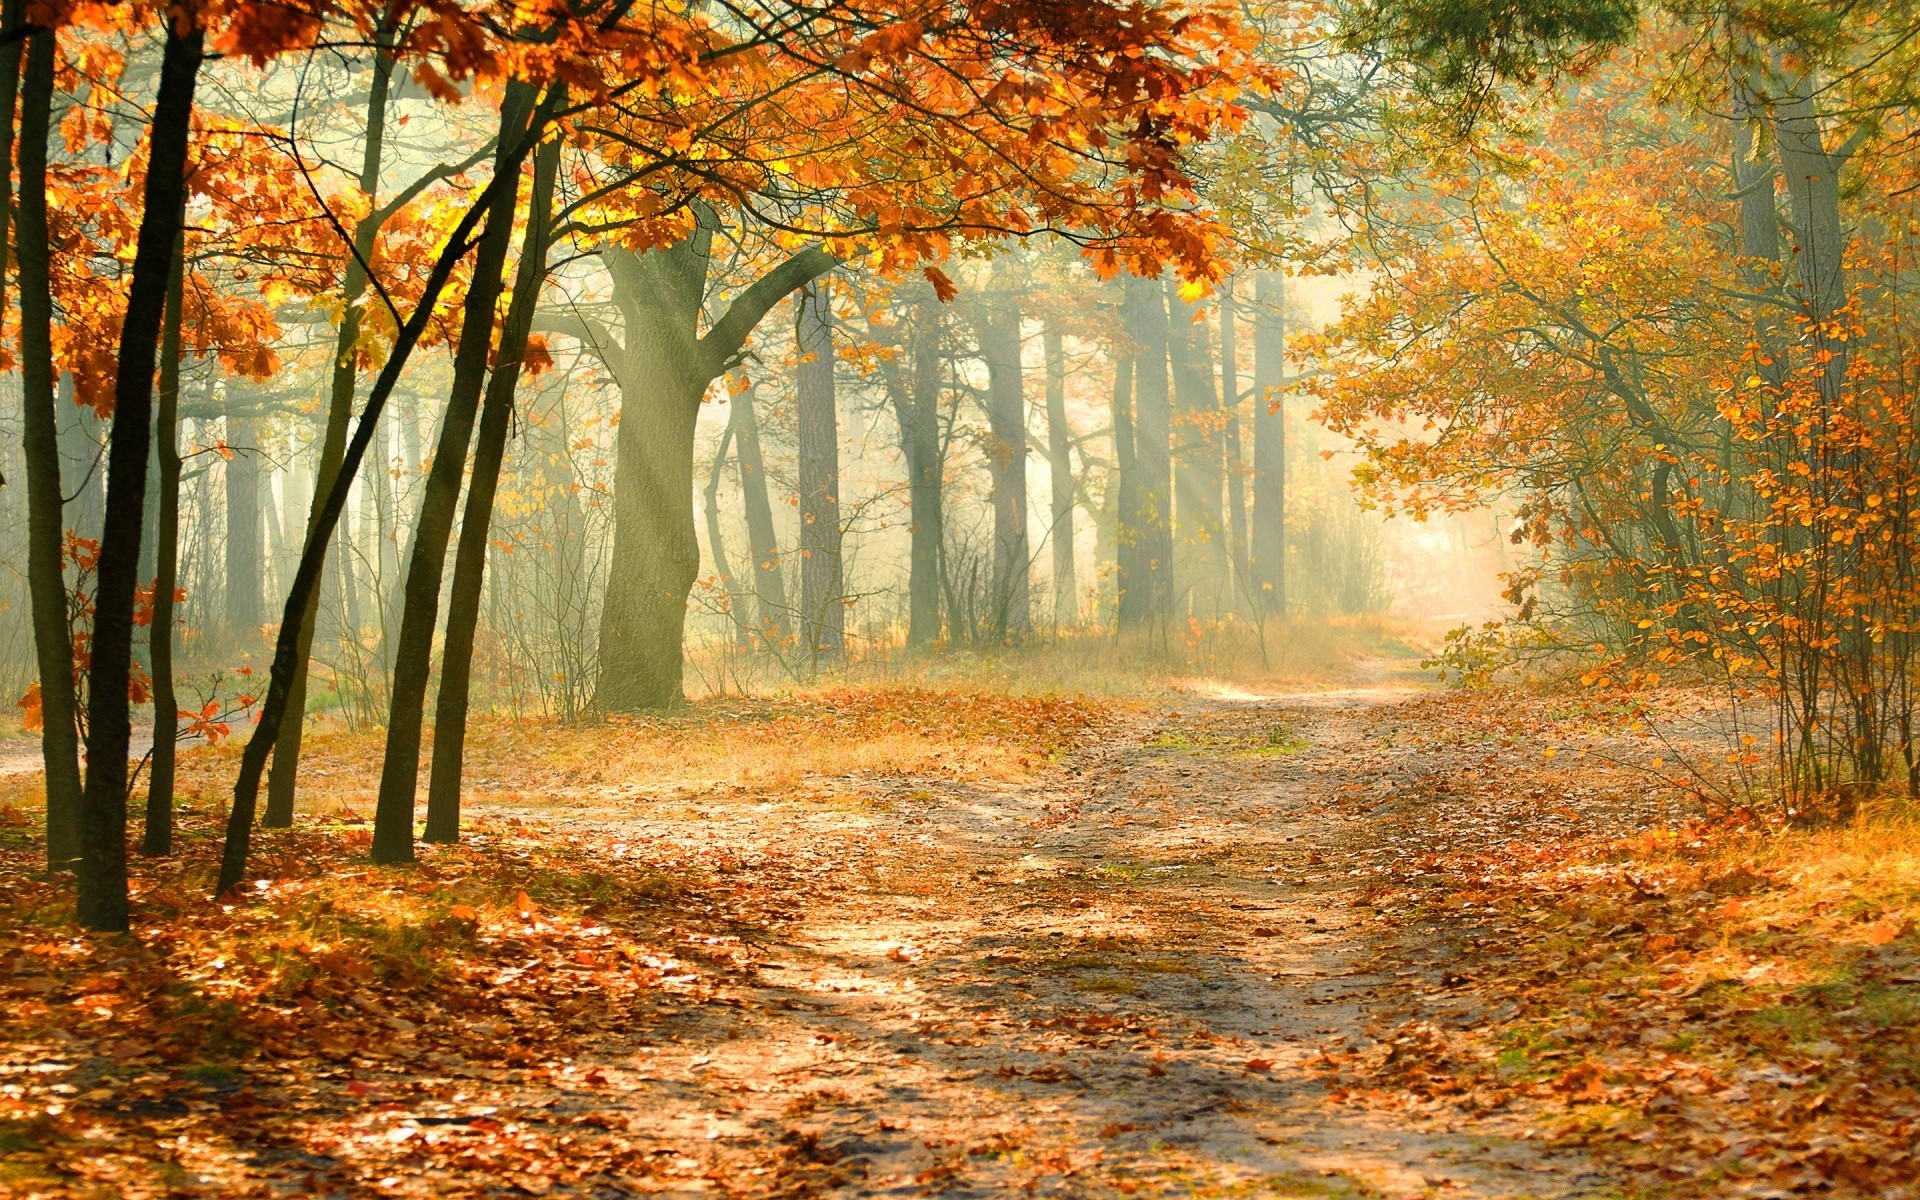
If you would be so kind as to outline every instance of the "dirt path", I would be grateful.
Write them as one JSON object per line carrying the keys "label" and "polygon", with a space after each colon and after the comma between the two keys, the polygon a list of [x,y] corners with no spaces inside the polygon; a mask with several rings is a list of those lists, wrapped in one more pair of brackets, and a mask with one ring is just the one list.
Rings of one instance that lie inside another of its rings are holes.
{"label": "dirt path", "polygon": [[1406,694],[1384,688],[1281,699],[1201,702],[1139,718],[1100,745],[1023,785],[985,786],[900,778],[813,779],[792,802],[708,793],[632,815],[582,810],[566,818],[651,839],[733,846],[747,863],[770,846],[807,861],[835,901],[799,903],[778,944],[758,944],[704,1003],[643,1031],[612,1030],[559,1081],[488,1083],[480,1072],[445,1105],[451,1115],[491,1100],[507,1125],[613,1128],[655,1146],[649,1176],[558,1188],[536,1170],[506,1182],[521,1192],[566,1194],[1161,1195],[1604,1197],[1618,1189],[1583,1161],[1524,1139],[1518,1119],[1373,1112],[1336,1102],[1314,1061],[1325,1051],[1369,1044],[1382,1011],[1461,1025],[1482,1015],[1400,984],[1416,970],[1446,971],[1445,934],[1412,954],[1387,945],[1365,901],[1384,827],[1336,798],[1384,795],[1435,765],[1371,733]]}

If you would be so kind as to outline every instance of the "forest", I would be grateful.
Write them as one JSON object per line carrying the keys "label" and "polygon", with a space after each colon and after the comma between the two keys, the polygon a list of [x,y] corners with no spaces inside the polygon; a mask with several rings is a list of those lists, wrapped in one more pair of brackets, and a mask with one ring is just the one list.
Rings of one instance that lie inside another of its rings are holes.
{"label": "forest", "polygon": [[25,1197],[1155,1196],[1676,1200],[1920,1194],[1920,393],[1920,4],[1801,0],[0,0],[0,1045],[0,1193]]}

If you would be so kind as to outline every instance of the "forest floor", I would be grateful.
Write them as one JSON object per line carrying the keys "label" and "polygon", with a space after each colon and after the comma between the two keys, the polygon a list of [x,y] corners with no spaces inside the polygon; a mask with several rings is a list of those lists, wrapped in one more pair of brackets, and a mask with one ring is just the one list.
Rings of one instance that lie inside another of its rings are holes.
{"label": "forest floor", "polygon": [[25,783],[9,783],[0,929],[0,1190],[18,1196],[990,1196],[1526,1197],[1920,1195],[1920,959],[1915,956],[1920,874],[1912,825],[1893,815],[1835,832],[1755,838],[1702,825],[1647,768],[1661,745],[1577,697],[1447,695],[1389,676],[1346,690],[1264,696],[1212,687],[1133,704],[896,689],[705,705],[687,718],[573,729],[476,729],[470,838],[401,869],[365,864],[373,743],[344,734],[318,738],[308,768],[329,799],[291,831],[265,833],[250,899],[222,906],[204,898],[230,747],[189,754],[183,855],[142,864],[133,938],[78,938],[62,920],[65,889],[33,875]]}

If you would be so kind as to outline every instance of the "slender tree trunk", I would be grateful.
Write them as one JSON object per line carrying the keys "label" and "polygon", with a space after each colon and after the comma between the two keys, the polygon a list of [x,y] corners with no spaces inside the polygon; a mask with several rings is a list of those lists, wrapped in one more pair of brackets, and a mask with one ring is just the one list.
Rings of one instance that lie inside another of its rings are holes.
{"label": "slender tree trunk", "polygon": [[82,855],[78,894],[78,917],[88,928],[115,932],[127,929],[126,821],[133,617],[153,412],[154,370],[172,264],[183,223],[194,92],[202,57],[203,31],[172,26],[166,36],[153,118],[144,199],[118,353],[105,513],[98,570],[88,698],[87,775],[82,798]]}
{"label": "slender tree trunk", "polygon": [[1021,347],[1021,313],[1016,297],[1004,293],[988,300],[979,325],[981,347],[989,372],[987,408],[992,441],[990,457],[994,522],[991,631],[999,639],[1024,637],[1031,628],[1029,568],[1031,559],[1027,515],[1027,432]]}
{"label": "slender tree trunk", "polygon": [[254,419],[229,415],[226,422],[226,442],[233,456],[225,465],[226,526],[225,561],[226,625],[250,645],[258,637],[262,619],[262,536],[259,497],[260,473],[260,426]]}
{"label": "slender tree trunk", "polygon": [[46,171],[57,48],[55,33],[41,32],[28,39],[27,64],[22,87],[19,153],[18,263],[20,291],[23,416],[29,516],[28,576],[43,716],[42,747],[46,781],[48,866],[56,870],[71,869],[80,852],[78,825],[81,797],[75,679],[63,557],[64,523],[56,386],[51,344],[52,312]]}
{"label": "slender tree trunk", "polygon": [[173,666],[173,648],[178,558],[179,489],[182,463],[178,448],[178,410],[185,259],[183,243],[177,247],[165,305],[158,402],[155,426],[158,483],[153,613],[150,628],[150,653],[153,688],[154,726],[142,850],[147,855],[168,855],[172,848],[178,711]]}
{"label": "slender tree trunk", "polygon": [[728,615],[733,627],[736,652],[750,652],[753,644],[751,624],[746,615],[747,596],[732,568],[724,537],[720,513],[719,488],[733,441],[737,410],[729,408],[729,424],[723,432],[710,465],[704,490],[703,512],[710,552],[726,598]]}
{"label": "slender tree trunk", "polygon": [[810,663],[816,670],[822,659],[835,660],[844,653],[845,612],[841,554],[839,457],[831,302],[824,279],[803,287],[797,297],[795,343],[801,358],[795,372],[799,451],[798,476],[801,571],[801,624]]}
{"label": "slender tree trunk", "polygon": [[375,816],[372,855],[376,862],[410,862],[414,856],[414,815],[425,702],[447,550],[478,409],[485,383],[496,308],[503,285],[505,260],[511,243],[520,169],[528,149],[526,132],[538,90],[530,83],[510,80],[502,104],[494,175],[499,186],[481,238],[463,306],[462,326],[441,430],[414,531],[392,679],[385,754]]}
{"label": "slender tree trunk", "polygon": [[469,710],[473,649],[483,586],[491,520],[520,376],[533,319],[546,278],[554,186],[561,146],[557,139],[544,142],[537,153],[521,256],[493,371],[484,399],[467,498],[455,558],[432,752],[425,837],[432,842],[458,841],[465,734]]}
{"label": "slender tree trunk", "polygon": [[772,513],[759,432],[755,385],[750,382],[746,390],[734,397],[732,419],[737,445],[736,457],[753,568],[759,635],[767,644],[778,645],[788,637],[788,607],[777,536]]}
{"label": "slender tree trunk", "polygon": [[[361,263],[371,261],[382,222],[372,214],[358,221],[354,233],[354,254],[345,267],[342,283],[342,316],[335,340],[326,420],[312,486],[306,538],[310,541],[344,458],[358,374],[356,360],[361,322],[359,307],[369,282]],[[278,727],[264,823],[271,828],[292,826],[313,640],[323,589],[312,587],[294,622],[294,675],[289,679],[288,718]],[[385,121],[394,61],[386,52],[386,30],[376,40],[376,54],[369,95],[359,188],[370,199],[377,196],[383,154]],[[343,543],[327,575],[334,576],[342,571],[349,548]],[[327,557],[324,542],[320,551],[323,567]]]}
{"label": "slender tree trunk", "polygon": [[1224,430],[1226,463],[1227,505],[1226,531],[1236,603],[1232,606],[1239,610],[1250,592],[1244,462],[1240,416],[1241,393],[1237,365],[1238,343],[1238,313],[1233,281],[1230,277],[1222,283],[1220,291],[1220,329],[1221,393],[1225,416]]}
{"label": "slender tree trunk", "polygon": [[1198,306],[1180,298],[1177,281],[1169,279],[1165,284],[1167,306],[1171,315],[1169,345],[1177,411],[1174,422],[1175,524],[1175,587],[1187,611],[1206,619],[1217,619],[1227,611],[1228,561],[1222,519],[1223,487],[1219,408],[1206,323],[1198,320]]}
{"label": "slender tree trunk", "polygon": [[367,453],[385,407],[457,263],[465,254],[475,226],[511,181],[497,180],[452,230],[427,278],[414,311],[398,332],[329,487],[325,490],[288,591],[267,688],[255,732],[243,749],[227,825],[216,895],[227,895],[244,879],[261,781],[268,755],[289,712],[301,641],[301,615],[309,610],[327,556],[325,551],[345,508],[352,478]]}
{"label": "slender tree trunk", "polygon": [[1254,321],[1254,482],[1253,519],[1249,537],[1250,570],[1260,613],[1285,616],[1288,607],[1286,566],[1287,536],[1286,426],[1280,388],[1284,385],[1285,321],[1286,296],[1284,278],[1268,271],[1257,276]]}
{"label": "slender tree trunk", "polygon": [[1167,319],[1161,286],[1153,280],[1130,279],[1131,340],[1137,348],[1133,369],[1133,448],[1138,478],[1132,522],[1138,531],[1136,555],[1138,583],[1123,579],[1121,624],[1149,627],[1164,636],[1173,608],[1172,474],[1171,470]]}
{"label": "slender tree trunk", "polygon": [[939,433],[939,403],[941,391],[941,315],[937,300],[919,304],[912,335],[910,376],[901,416],[903,449],[909,472],[910,516],[909,615],[908,646],[918,648],[930,645],[940,638],[940,572],[944,533],[944,459]]}
{"label": "slender tree trunk", "polygon": [[[10,265],[10,224],[13,218],[14,182],[11,166],[14,162],[15,130],[21,86],[21,71],[25,40],[17,39],[0,48],[0,164],[10,169],[0,170],[0,315],[8,310],[5,293],[7,269]],[[24,0],[5,0],[0,5],[0,23],[9,28],[18,27],[22,20]]]}
{"label": "slender tree trunk", "polygon": [[1075,577],[1074,518],[1076,488],[1072,464],[1072,432],[1067,422],[1065,399],[1066,368],[1062,335],[1057,326],[1049,324],[1043,336],[1045,354],[1049,468],[1051,497],[1054,622],[1058,630],[1078,625],[1078,589]]}

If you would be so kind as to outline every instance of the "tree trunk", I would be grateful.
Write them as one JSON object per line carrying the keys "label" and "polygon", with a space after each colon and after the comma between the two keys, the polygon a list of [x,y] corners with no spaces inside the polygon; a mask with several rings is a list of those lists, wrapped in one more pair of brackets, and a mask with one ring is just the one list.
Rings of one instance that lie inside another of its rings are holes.
{"label": "tree trunk", "polygon": [[1177,408],[1174,424],[1175,520],[1175,587],[1189,613],[1206,620],[1220,619],[1228,609],[1228,563],[1222,519],[1223,481],[1219,406],[1207,323],[1198,320],[1198,306],[1181,298],[1177,281],[1170,279],[1164,284],[1170,319],[1169,348]]}
{"label": "tree trunk", "polygon": [[1046,397],[1048,428],[1048,449],[1051,501],[1051,525],[1054,621],[1057,630],[1070,628],[1078,624],[1078,590],[1075,577],[1074,515],[1076,490],[1072,464],[1072,432],[1067,422],[1065,399],[1066,368],[1062,333],[1050,323],[1043,336],[1046,365]]}
{"label": "tree trunk", "polygon": [[909,615],[908,646],[918,648],[930,645],[940,638],[940,568],[944,539],[944,458],[939,433],[939,403],[941,392],[941,312],[936,299],[918,304],[911,343],[911,372],[901,413],[903,451],[909,473],[910,516]]}
{"label": "tree trunk", "polygon": [[1133,357],[1116,352],[1110,408],[1113,461],[1106,476],[1097,531],[1100,535],[1096,558],[1101,565],[1103,619],[1118,627],[1118,612],[1125,580],[1133,576],[1134,540],[1131,519],[1134,486],[1137,473],[1133,444],[1132,423]]}
{"label": "tree trunk", "polygon": [[19,152],[18,270],[20,291],[23,428],[28,498],[28,575],[43,719],[42,747],[46,781],[48,866],[55,870],[71,869],[79,854],[78,822],[81,798],[75,680],[63,556],[64,520],[56,387],[51,342],[52,315],[46,171],[57,48],[54,32],[41,32],[28,39],[27,64],[22,87]]}
{"label": "tree trunk", "polygon": [[165,305],[158,402],[155,424],[157,483],[154,601],[150,632],[150,663],[153,686],[154,729],[142,845],[143,854],[166,855],[172,850],[176,744],[179,712],[173,670],[174,603],[178,562],[179,490],[182,462],[178,448],[178,413],[184,273],[184,244],[177,247]]}
{"label": "tree trunk", "polygon": [[293,577],[283,612],[267,689],[254,735],[243,749],[227,824],[216,896],[230,893],[243,879],[249,855],[260,782],[270,749],[274,746],[289,709],[301,640],[301,615],[309,611],[326,557],[326,544],[332,537],[346,505],[352,477],[367,453],[386,404],[479,220],[511,183],[498,180],[458,221],[429,272],[414,312],[398,332],[329,488],[325,491]]}
{"label": "tree trunk", "polygon": [[747,596],[732,568],[724,537],[720,513],[719,489],[734,436],[734,427],[738,410],[730,408],[728,425],[723,431],[710,466],[704,490],[703,512],[710,552],[726,598],[727,614],[734,630],[735,650],[740,653],[749,652],[753,646],[752,626],[746,615]]}
{"label": "tree trunk", "polygon": [[425,702],[447,552],[477,412],[486,380],[496,307],[503,287],[505,261],[511,244],[520,170],[528,150],[527,129],[538,90],[531,83],[509,81],[502,103],[494,168],[497,187],[463,302],[462,322],[440,434],[415,525],[389,696],[390,709],[380,789],[376,805],[372,852],[374,862],[410,862],[414,856],[414,815]]}
{"label": "tree trunk", "polygon": [[982,354],[989,370],[988,408],[994,523],[991,630],[996,639],[1023,638],[1031,628],[1029,571],[1031,558],[1027,521],[1027,436],[1021,348],[1021,313],[1016,296],[1002,293],[987,301],[979,323]]}
{"label": "tree trunk", "polygon": [[1819,89],[1810,77],[1797,78],[1784,95],[1774,101],[1774,141],[1798,238],[1795,266],[1801,285],[1800,301],[1808,321],[1809,340],[1817,361],[1825,360],[1820,382],[1823,401],[1830,407],[1840,402],[1850,364],[1851,342],[1847,330],[1836,327],[1836,318],[1849,302],[1845,260],[1847,239],[1838,204],[1839,176],[1845,160],[1825,149],[1824,130],[1812,99]]}
{"label": "tree trunk", "polygon": [[837,660],[844,652],[845,611],[841,553],[839,454],[830,293],[823,279],[801,289],[797,297],[795,342],[800,359],[795,371],[798,441],[798,492],[800,521],[801,625],[810,667],[817,669],[822,659]]}
{"label": "tree trunk", "polygon": [[1238,341],[1238,314],[1232,278],[1222,282],[1220,293],[1220,330],[1221,394],[1225,415],[1224,430],[1227,494],[1227,544],[1232,567],[1234,609],[1243,611],[1250,595],[1244,462],[1240,416],[1241,392],[1237,367]]}
{"label": "tree trunk", "polygon": [[759,634],[764,644],[779,645],[788,637],[788,609],[778,540],[772,513],[759,434],[755,385],[750,382],[746,390],[733,398],[732,422],[737,446],[737,466],[752,558]]}
{"label": "tree trunk", "polygon": [[537,153],[521,257],[492,375],[487,388],[455,559],[432,751],[425,836],[430,842],[458,841],[465,734],[469,710],[473,649],[484,580],[491,517],[532,321],[546,277],[554,185],[561,145],[557,139],[544,142]]}
{"label": "tree trunk", "polygon": [[202,59],[203,31],[174,24],[166,35],[153,117],[144,200],[118,351],[104,523],[99,558],[88,699],[87,774],[82,797],[82,855],[78,894],[78,918],[95,930],[120,931],[127,929],[126,820],[133,620],[151,431],[155,362],[176,245],[183,225],[194,89]]}
{"label": "tree trunk", "polygon": [[[369,282],[362,264],[371,261],[383,219],[371,213],[355,224],[353,253],[345,267],[342,283],[342,316],[335,340],[327,412],[318,462],[313,476],[306,538],[310,542],[345,455],[357,378],[356,357],[361,323],[359,307]],[[274,749],[264,824],[270,827],[292,826],[312,647],[322,589],[313,586],[294,623],[294,673],[289,682],[287,719],[280,725]],[[385,118],[394,62],[385,49],[390,31],[383,28],[376,36],[376,54],[368,101],[360,189],[371,199],[377,195],[383,155]],[[339,572],[348,550],[343,543],[328,575]],[[320,552],[323,568],[327,559],[324,541]]]}
{"label": "tree trunk", "polygon": [[1268,271],[1257,276],[1254,318],[1254,478],[1253,519],[1249,537],[1249,565],[1257,604],[1256,619],[1269,613],[1284,616],[1288,608],[1286,565],[1287,538],[1286,427],[1280,388],[1284,385],[1285,317],[1286,292],[1284,278]]}
{"label": "tree trunk", "polygon": [[1132,437],[1137,479],[1133,497],[1132,532],[1123,527],[1123,545],[1133,531],[1136,541],[1135,562],[1137,579],[1122,578],[1121,625],[1152,628],[1164,637],[1173,611],[1172,560],[1173,556],[1167,320],[1162,289],[1154,280],[1128,279],[1131,339],[1137,350],[1133,367],[1134,396]]}
{"label": "tree trunk", "polygon": [[225,465],[226,526],[225,563],[226,622],[230,630],[244,638],[248,647],[258,638],[262,621],[262,535],[259,499],[260,477],[260,426],[255,419],[230,415],[226,420],[226,443],[233,456]]}
{"label": "tree trunk", "polygon": [[579,337],[598,352],[620,384],[621,399],[614,495],[614,548],[601,620],[594,707],[604,712],[669,708],[682,704],[683,644],[687,599],[698,572],[699,555],[692,500],[694,431],[707,385],[731,366],[751,332],[775,302],[835,266],[833,257],[817,246],[792,255],[744,290],[702,337],[698,331],[715,220],[704,212],[695,233],[680,243],[642,255],[617,250],[604,253],[625,325],[624,345],[597,325],[557,320],[552,327]]}

